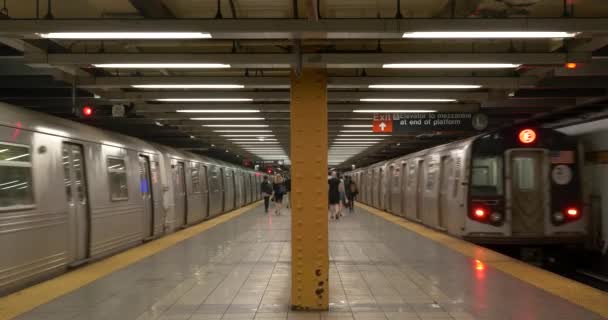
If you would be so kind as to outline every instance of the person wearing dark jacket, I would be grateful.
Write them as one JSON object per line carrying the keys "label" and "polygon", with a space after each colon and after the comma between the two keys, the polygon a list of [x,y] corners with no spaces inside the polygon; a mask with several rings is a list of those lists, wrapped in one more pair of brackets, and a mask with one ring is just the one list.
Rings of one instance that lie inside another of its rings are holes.
{"label": "person wearing dark jacket", "polygon": [[263,180],[261,184],[261,190],[262,196],[264,200],[265,213],[268,213],[269,205],[269,201],[271,196],[273,192],[273,188],[272,184],[268,181],[268,177],[264,175]]}
{"label": "person wearing dark jacket", "polygon": [[354,212],[354,203],[355,199],[359,192],[356,183],[351,179],[349,179],[347,183],[345,188],[346,190],[346,194],[348,202],[348,207],[350,212]]}

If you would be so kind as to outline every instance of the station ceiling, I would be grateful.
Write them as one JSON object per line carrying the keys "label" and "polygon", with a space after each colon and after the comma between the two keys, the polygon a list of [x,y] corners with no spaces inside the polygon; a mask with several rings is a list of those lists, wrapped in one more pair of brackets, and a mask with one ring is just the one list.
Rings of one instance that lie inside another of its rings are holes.
{"label": "station ceiling", "polygon": [[[232,161],[282,159],[289,154],[289,91],[291,70],[313,67],[327,69],[330,145],[340,141],[366,141],[373,114],[353,112],[359,110],[430,110],[442,112],[482,113],[488,116],[488,129],[531,121],[553,128],[606,117],[608,113],[608,3],[604,0],[373,0],[109,0],[55,1],[32,1],[8,1],[0,13],[0,100],[146,139]],[[431,130],[392,134],[354,151],[331,155],[330,166],[360,166],[480,133],[474,130],[442,131]],[[93,119],[77,119],[72,112],[74,106],[93,105],[97,111]],[[127,117],[111,117],[113,105],[129,105]],[[255,118],[259,120],[238,120],[233,118]],[[225,135],[252,135],[245,138]],[[424,102],[410,99],[433,99]],[[270,148],[279,151],[258,151]],[[234,130],[255,132],[227,132]]]}

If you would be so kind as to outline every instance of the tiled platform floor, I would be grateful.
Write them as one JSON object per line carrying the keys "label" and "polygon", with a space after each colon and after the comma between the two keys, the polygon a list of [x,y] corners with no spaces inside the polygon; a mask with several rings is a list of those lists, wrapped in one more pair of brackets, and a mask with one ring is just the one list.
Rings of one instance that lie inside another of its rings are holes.
{"label": "tiled platform floor", "polygon": [[181,243],[32,311],[18,319],[71,320],[131,319],[188,320],[249,320],[256,319],[279,320],[471,320],[593,320],[602,318],[581,308],[476,262],[389,222],[360,210],[337,221],[330,221],[330,311],[317,313],[289,312],[290,278],[290,220],[288,212],[281,216],[265,215],[258,206],[250,212]]}

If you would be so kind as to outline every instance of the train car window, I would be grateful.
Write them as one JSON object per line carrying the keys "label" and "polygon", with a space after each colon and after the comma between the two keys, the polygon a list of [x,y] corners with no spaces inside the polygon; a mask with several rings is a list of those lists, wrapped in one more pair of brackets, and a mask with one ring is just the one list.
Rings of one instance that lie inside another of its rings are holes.
{"label": "train car window", "polygon": [[128,186],[126,169],[126,165],[124,159],[114,158],[109,157],[107,160],[107,169],[109,178],[110,194],[112,201],[121,201],[128,200]]}
{"label": "train car window", "polygon": [[489,157],[477,157],[473,159],[471,182],[471,195],[476,196],[493,196],[502,195],[503,191],[503,172],[502,168],[503,164],[502,158],[497,156],[493,156]]}
{"label": "train car window", "polygon": [[200,164],[198,163],[191,163],[191,172],[190,170],[191,175],[192,189],[192,193],[199,193],[201,192],[200,173]]}
{"label": "train car window", "polygon": [[28,146],[0,143],[0,208],[7,207],[30,205],[34,204],[34,200],[32,188],[32,169],[30,149]]}
{"label": "train car window", "polygon": [[437,174],[437,164],[434,162],[429,162],[427,168],[426,187],[426,191],[431,191],[434,189],[435,181]]}
{"label": "train car window", "polygon": [[515,180],[518,189],[524,191],[528,190],[533,190],[536,188],[535,181],[536,172],[535,159],[533,158],[519,157],[514,159],[513,160],[514,172]]}

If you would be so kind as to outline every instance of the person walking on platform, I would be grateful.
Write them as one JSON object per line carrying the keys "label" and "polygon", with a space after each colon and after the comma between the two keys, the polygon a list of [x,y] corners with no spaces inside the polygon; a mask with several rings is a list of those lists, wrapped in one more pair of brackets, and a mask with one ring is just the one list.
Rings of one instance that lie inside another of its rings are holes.
{"label": "person walking on platform", "polygon": [[275,175],[275,180],[273,186],[274,193],[273,197],[275,204],[274,209],[275,207],[275,215],[280,215],[282,207],[283,197],[286,192],[286,190],[283,178],[280,174]]}
{"label": "person walking on platform", "polygon": [[270,198],[273,192],[273,188],[270,182],[269,181],[267,176],[263,176],[263,181],[261,184],[261,191],[264,202],[265,213],[268,213]]}
{"label": "person walking on platform", "polygon": [[290,202],[291,184],[291,180],[289,176],[287,176],[284,182],[284,184],[286,189],[285,198],[286,208],[290,209]]}
{"label": "person walking on platform", "polygon": [[354,203],[355,199],[358,194],[358,189],[356,184],[352,179],[348,179],[348,181],[346,185],[346,192],[348,204],[349,212],[353,212],[354,210]]}
{"label": "person walking on platform", "polygon": [[333,219],[339,219],[339,214],[340,194],[339,189],[340,181],[337,177],[337,173],[333,170],[331,173],[330,179],[328,179],[328,196],[329,200],[330,218]]}
{"label": "person walking on platform", "polygon": [[347,204],[347,201],[345,193],[345,182],[344,178],[340,175],[339,180],[340,180],[339,189],[340,198],[339,211],[338,213],[341,218],[343,216],[343,212]]}

